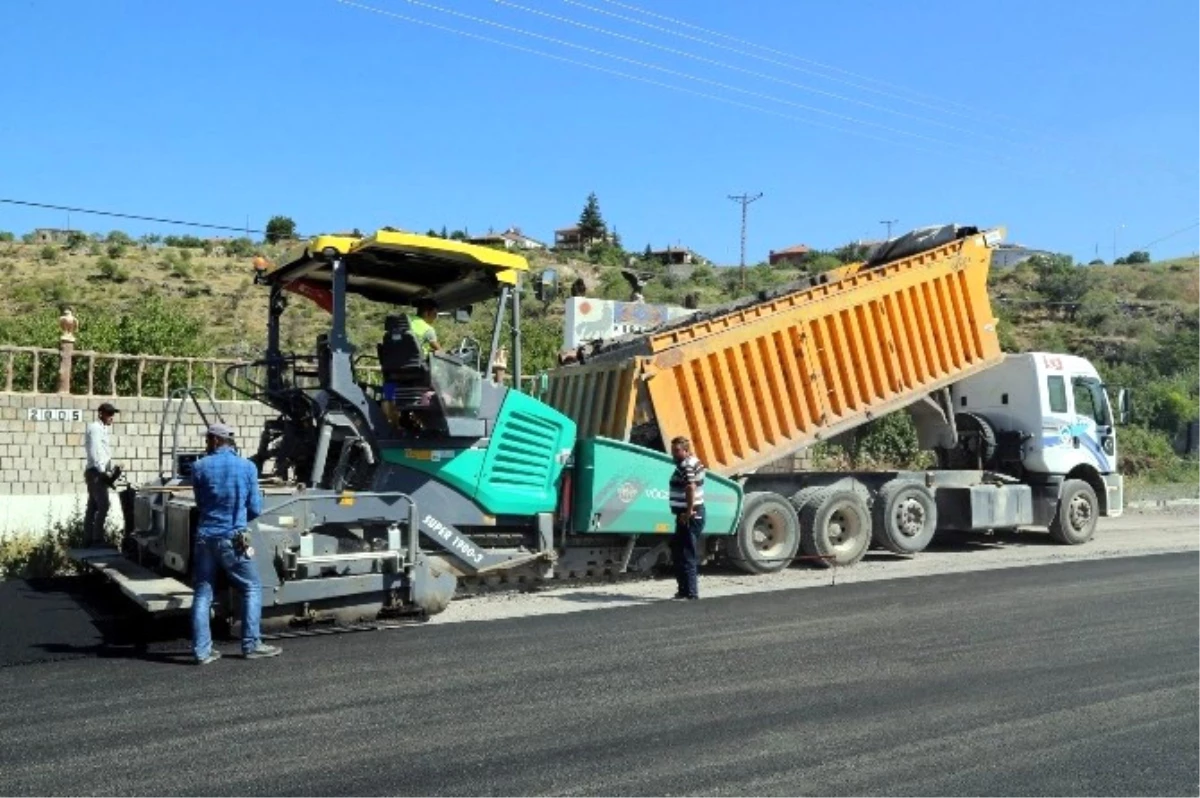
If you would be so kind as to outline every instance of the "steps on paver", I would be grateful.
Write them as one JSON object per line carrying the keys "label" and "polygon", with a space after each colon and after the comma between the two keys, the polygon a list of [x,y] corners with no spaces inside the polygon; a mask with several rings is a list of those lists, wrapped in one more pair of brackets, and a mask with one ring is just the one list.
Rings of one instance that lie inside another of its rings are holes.
{"label": "steps on paver", "polygon": [[121,591],[150,613],[191,610],[193,591],[191,587],[176,579],[162,576],[122,556],[114,547],[95,547],[84,549],[73,549],[68,553],[71,560],[100,573],[115,583]]}

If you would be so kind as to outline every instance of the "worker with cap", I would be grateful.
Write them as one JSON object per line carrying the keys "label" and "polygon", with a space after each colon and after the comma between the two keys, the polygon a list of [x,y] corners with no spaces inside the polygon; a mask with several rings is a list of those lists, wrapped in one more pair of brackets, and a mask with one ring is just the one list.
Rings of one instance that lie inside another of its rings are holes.
{"label": "worker with cap", "polygon": [[235,431],[224,423],[214,423],[208,427],[206,435],[206,456],[196,461],[192,468],[192,482],[197,510],[196,538],[193,551],[194,591],[192,611],[193,633],[193,653],[197,664],[208,664],[220,658],[220,652],[213,649],[209,617],[215,580],[219,569],[224,572],[230,581],[242,594],[242,656],[248,660],[277,656],[281,649],[263,643],[260,634],[262,588],[254,553],[243,534],[248,524],[262,512],[257,467],[237,453],[234,443]]}
{"label": "worker with cap", "polygon": [[408,316],[410,329],[421,347],[423,357],[428,357],[432,352],[440,351],[440,345],[438,341],[436,331],[433,326],[438,314],[438,304],[431,298],[422,298],[415,303],[416,314]]}
{"label": "worker with cap", "polygon": [[88,497],[85,513],[82,546],[86,548],[103,544],[105,540],[106,521],[110,505],[108,492],[117,472],[111,457],[111,427],[119,411],[110,403],[104,402],[98,407],[97,418],[87,425],[84,436],[84,445],[86,461],[84,474]]}

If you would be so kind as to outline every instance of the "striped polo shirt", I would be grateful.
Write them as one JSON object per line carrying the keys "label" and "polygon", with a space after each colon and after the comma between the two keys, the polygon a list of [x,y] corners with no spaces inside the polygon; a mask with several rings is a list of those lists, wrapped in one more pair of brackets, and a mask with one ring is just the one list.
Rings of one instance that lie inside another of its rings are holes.
{"label": "striped polo shirt", "polygon": [[682,462],[678,463],[671,477],[670,482],[669,500],[672,511],[677,512],[687,511],[687,501],[686,488],[689,483],[695,485],[694,507],[700,507],[704,506],[704,481],[706,469],[702,462],[694,455],[688,455]]}

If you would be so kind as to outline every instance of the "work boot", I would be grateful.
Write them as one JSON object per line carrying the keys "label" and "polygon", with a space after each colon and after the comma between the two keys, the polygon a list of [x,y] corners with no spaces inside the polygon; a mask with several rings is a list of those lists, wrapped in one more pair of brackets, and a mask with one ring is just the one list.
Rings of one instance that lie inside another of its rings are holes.
{"label": "work boot", "polygon": [[260,642],[254,649],[243,653],[244,659],[257,659],[268,658],[278,656],[281,652],[281,648],[265,644]]}

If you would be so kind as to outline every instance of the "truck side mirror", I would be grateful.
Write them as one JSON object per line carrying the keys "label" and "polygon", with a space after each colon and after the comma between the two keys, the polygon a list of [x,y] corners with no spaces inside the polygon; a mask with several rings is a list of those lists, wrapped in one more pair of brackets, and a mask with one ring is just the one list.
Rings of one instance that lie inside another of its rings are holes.
{"label": "truck side mirror", "polygon": [[1118,390],[1117,405],[1118,405],[1117,422],[1119,424],[1124,425],[1129,423],[1131,405],[1129,391],[1125,387]]}
{"label": "truck side mirror", "polygon": [[466,305],[456,309],[454,312],[454,319],[456,323],[467,323],[470,319],[472,314],[473,308],[471,305]]}
{"label": "truck side mirror", "polygon": [[558,294],[558,276],[556,271],[552,269],[545,269],[538,277],[535,282],[535,294],[538,299],[543,302],[549,302],[556,298]]}

